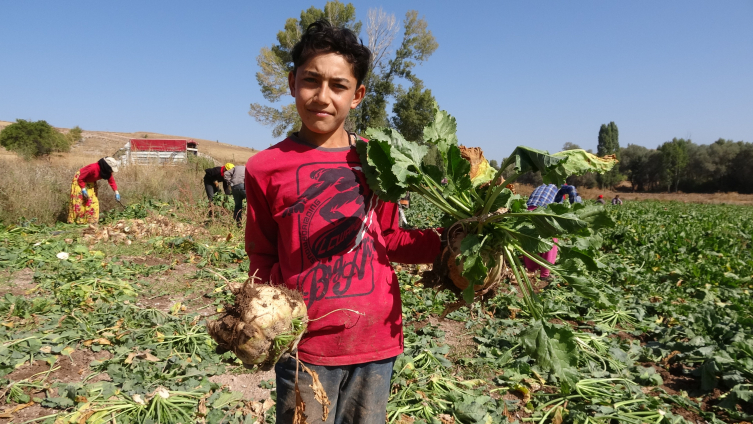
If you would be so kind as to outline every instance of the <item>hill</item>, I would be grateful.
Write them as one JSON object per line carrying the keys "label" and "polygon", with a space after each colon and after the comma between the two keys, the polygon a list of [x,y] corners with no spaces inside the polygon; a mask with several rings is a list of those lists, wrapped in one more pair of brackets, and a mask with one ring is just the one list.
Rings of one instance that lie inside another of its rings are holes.
{"label": "hill", "polygon": [[[131,133],[119,132],[88,131],[84,130],[82,134],[83,140],[72,147],[70,153],[54,154],[53,161],[90,163],[93,159],[111,155],[121,148],[131,139],[191,139],[197,142],[199,152],[210,156],[215,159],[217,163],[232,162],[236,164],[243,164],[258,151],[254,149],[208,140],[185,136],[171,135],[149,132],[135,132]],[[16,157],[16,155],[0,147],[0,158],[7,159]],[[7,121],[0,121],[0,130],[12,123]],[[56,128],[66,134],[70,129],[64,128]]]}

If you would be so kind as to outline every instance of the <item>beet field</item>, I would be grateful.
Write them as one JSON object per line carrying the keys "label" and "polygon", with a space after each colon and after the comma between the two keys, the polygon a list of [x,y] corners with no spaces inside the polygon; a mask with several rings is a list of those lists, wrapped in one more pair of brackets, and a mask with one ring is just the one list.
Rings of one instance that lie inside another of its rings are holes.
{"label": "beet field", "polygon": [[[514,277],[506,277],[493,298],[454,310],[442,318],[446,306],[456,300],[453,293],[425,288],[419,281],[426,268],[395,264],[402,291],[406,351],[395,362],[386,423],[737,423],[753,421],[753,256],[753,211],[749,207],[668,202],[637,202],[607,209],[615,224],[590,237],[588,246],[574,246],[596,253],[589,274],[591,284],[576,290],[560,276],[544,282],[531,275],[535,296],[524,296]],[[199,225],[178,207],[149,201],[106,216],[98,227],[0,224],[0,423],[273,423],[275,419],[274,373],[245,369],[230,351],[219,355],[204,326],[233,301],[229,287],[245,280],[248,269],[241,233],[226,215],[212,225]],[[418,198],[406,214],[410,226],[438,227],[441,213]],[[541,316],[532,317],[532,301]]]}

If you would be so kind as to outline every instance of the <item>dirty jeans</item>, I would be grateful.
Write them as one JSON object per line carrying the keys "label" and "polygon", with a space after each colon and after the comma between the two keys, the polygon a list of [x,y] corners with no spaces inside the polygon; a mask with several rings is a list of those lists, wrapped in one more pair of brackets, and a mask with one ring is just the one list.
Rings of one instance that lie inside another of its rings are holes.
{"label": "dirty jeans", "polygon": [[234,200],[234,211],[233,216],[237,223],[240,224],[242,218],[241,213],[243,206],[243,201],[246,197],[245,184],[239,184],[232,187],[232,193]]}
{"label": "dirty jeans", "polygon": [[[304,365],[317,373],[330,402],[328,419],[322,422],[322,405],[315,400],[313,391],[310,386],[313,378],[300,368],[298,376],[298,387],[305,405],[305,411],[308,423],[345,424],[355,423],[362,424],[384,424],[386,416],[386,408],[390,390],[390,383],[395,357],[361,364],[341,366],[321,366],[304,363]],[[275,366],[277,394],[276,420],[277,424],[292,424],[295,403],[295,394],[294,387],[296,362],[294,356],[284,355]]]}

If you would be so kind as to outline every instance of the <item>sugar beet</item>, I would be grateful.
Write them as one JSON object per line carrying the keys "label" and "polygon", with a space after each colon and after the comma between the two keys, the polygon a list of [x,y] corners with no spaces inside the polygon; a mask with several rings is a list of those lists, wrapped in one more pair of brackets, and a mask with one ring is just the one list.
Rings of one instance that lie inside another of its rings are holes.
{"label": "sugar beet", "polygon": [[227,305],[225,314],[217,320],[207,323],[207,331],[222,349],[233,351],[240,360],[248,367],[257,365],[264,369],[269,369],[274,365],[282,354],[294,349],[305,331],[308,320],[306,308],[301,293],[281,287],[247,282],[234,291],[236,298],[234,305]]}

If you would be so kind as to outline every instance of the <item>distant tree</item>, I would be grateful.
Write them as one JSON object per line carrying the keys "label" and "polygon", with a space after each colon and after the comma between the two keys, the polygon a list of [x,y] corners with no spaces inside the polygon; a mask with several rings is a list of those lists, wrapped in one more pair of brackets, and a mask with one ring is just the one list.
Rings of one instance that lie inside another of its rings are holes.
{"label": "distant tree", "polygon": [[571,142],[567,142],[563,144],[562,151],[583,149],[579,146],[580,145]]}
{"label": "distant tree", "polygon": [[741,145],[740,150],[736,157],[732,160],[731,167],[731,174],[733,178],[729,186],[726,191],[737,191],[741,193],[753,193],[753,166],[750,165],[753,163],[753,143],[749,143],[737,142]]}
{"label": "distant tree", "polygon": [[[437,43],[424,18],[419,18],[417,11],[411,10],[406,13],[403,23],[403,38],[392,59],[388,59],[389,46],[393,43],[379,42],[380,37],[385,38],[390,33],[386,30],[381,31],[377,29],[386,26],[391,27],[392,18],[381,11],[369,14],[370,22],[367,26],[369,45],[376,58],[365,81],[366,95],[360,106],[350,114],[357,131],[362,132],[369,127],[388,126],[390,122],[387,115],[387,105],[392,100],[396,104],[405,103],[400,97],[409,96],[414,97],[421,93],[423,105],[433,104],[434,100],[429,90],[423,91],[423,82],[414,74],[414,68],[428,59],[438,47]],[[411,89],[405,90],[395,83],[395,78],[401,78],[411,83]],[[406,109],[393,109],[393,114]]]}
{"label": "distant tree", "polygon": [[[611,154],[617,155],[619,160],[619,153],[620,149],[619,144],[619,134],[617,126],[613,121],[608,124],[602,124],[599,131],[598,138],[597,152],[598,156],[613,155]],[[612,187],[619,183],[622,179],[623,176],[619,173],[619,169],[614,169],[606,173],[598,176],[597,179],[601,188]]]}
{"label": "distant tree", "polygon": [[70,144],[69,140],[45,121],[42,120],[34,122],[19,119],[14,123],[7,126],[0,133],[0,144],[9,151],[13,151],[26,159],[34,158],[48,155],[53,152],[65,152],[70,150]]}
{"label": "distant tree", "polygon": [[[364,82],[367,89],[366,97],[359,107],[350,113],[346,128],[362,132],[370,126],[399,125],[413,132],[418,125],[423,128],[427,104],[432,105],[434,100],[429,90],[424,88],[422,83],[413,72],[413,68],[429,58],[438,46],[425,20],[419,17],[416,11],[407,11],[403,26],[403,39],[393,55],[393,44],[400,27],[393,15],[387,14],[380,9],[369,10],[366,32],[368,45],[373,55],[371,67]],[[307,27],[317,19],[324,18],[334,25],[347,27],[359,35],[362,25],[356,18],[355,7],[350,3],[344,4],[336,0],[327,2],[322,10],[312,7],[301,12],[300,19],[288,18],[283,30],[277,33],[277,44],[262,48],[257,60],[260,70],[256,76],[262,94],[269,103],[280,103],[289,94],[288,75],[293,68],[291,50]],[[255,103],[251,103],[249,114],[262,124],[272,126],[272,135],[278,137],[295,131],[301,126],[294,102],[278,107],[274,107]],[[393,103],[393,109],[396,119],[390,120],[386,108],[389,103]],[[411,83],[407,89],[394,82],[397,77]],[[417,105],[419,110],[409,110],[410,105]]]}
{"label": "distant tree", "polygon": [[491,160],[489,160],[489,165],[493,168],[499,170],[500,166],[497,160],[493,159]]}
{"label": "distant tree", "polygon": [[429,124],[433,119],[436,102],[429,89],[423,89],[423,83],[416,79],[415,83],[406,92],[403,88],[399,88],[396,101],[393,106],[393,111],[392,124],[407,140],[414,141],[422,141],[423,137],[423,128]]}
{"label": "distant tree", "polygon": [[673,183],[676,191],[678,190],[679,182],[688,163],[688,146],[691,140],[673,138],[672,142],[664,142],[657,150],[661,151],[662,155],[662,165],[664,172],[664,181],[667,186],[667,191],[671,191]]}
{"label": "distant tree", "polygon": [[649,149],[640,145],[628,144],[628,147],[621,149],[619,167],[621,173],[625,175],[630,182],[633,191],[640,190],[644,190],[646,185],[644,170],[646,166],[646,161]]}
{"label": "distant tree", "polygon": [[619,132],[617,126],[613,121],[608,124],[602,124],[599,131],[597,150],[599,156],[603,156],[611,154],[615,154],[619,153]]}
{"label": "distant tree", "polygon": [[[543,184],[543,179],[540,172],[534,173],[526,173],[516,180],[516,183],[531,185],[535,187]],[[511,170],[505,172],[512,175],[512,168],[507,168]],[[503,178],[507,178],[507,176],[503,174]]]}

